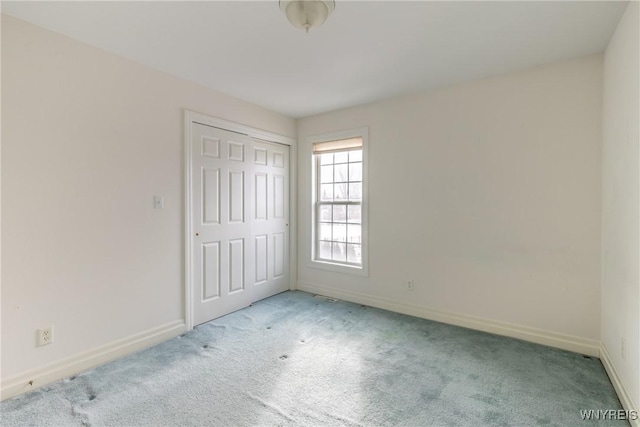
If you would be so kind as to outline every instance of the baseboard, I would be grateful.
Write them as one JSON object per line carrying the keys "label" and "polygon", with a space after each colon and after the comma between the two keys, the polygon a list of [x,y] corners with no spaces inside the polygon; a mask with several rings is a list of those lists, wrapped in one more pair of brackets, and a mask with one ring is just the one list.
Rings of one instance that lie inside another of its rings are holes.
{"label": "baseboard", "polygon": [[299,282],[297,288],[299,290],[323,295],[361,304],[449,324],[509,337],[516,338],[535,343],[596,357],[600,357],[600,341],[588,339],[538,329],[515,324],[508,323],[443,311],[424,306],[405,303],[316,285],[306,282]]}
{"label": "baseboard", "polygon": [[[638,407],[633,402],[616,369],[609,352],[605,345],[601,343],[600,352],[600,358],[603,365],[624,409],[630,411],[634,410],[640,412],[640,407]],[[629,420],[632,427],[640,427],[640,418],[633,420]]]}
{"label": "baseboard", "polygon": [[37,368],[14,376],[2,381],[0,388],[0,401],[35,389],[52,382],[87,370],[128,354],[154,345],[179,335],[185,331],[185,324],[183,320],[179,320],[113,342],[108,344],[50,364],[41,368]]}

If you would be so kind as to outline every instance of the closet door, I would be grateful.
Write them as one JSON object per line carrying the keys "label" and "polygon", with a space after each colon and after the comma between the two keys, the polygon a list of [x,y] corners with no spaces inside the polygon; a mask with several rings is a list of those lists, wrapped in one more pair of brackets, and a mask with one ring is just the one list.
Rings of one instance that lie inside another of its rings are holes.
{"label": "closet door", "polygon": [[251,238],[250,204],[253,199],[249,179],[251,175],[251,164],[246,158],[251,149],[252,140],[244,135],[194,123],[192,135],[192,216],[193,232],[192,239],[193,293],[194,299],[193,303],[194,325],[202,323],[249,305],[252,300],[248,292],[249,270],[252,262],[248,246]]}
{"label": "closet door", "polygon": [[288,231],[289,201],[289,146],[255,140],[245,135],[197,123],[192,123],[191,156],[192,246],[191,253],[193,324],[197,325],[247,306],[253,302],[289,289],[289,235]]}
{"label": "closet door", "polygon": [[254,285],[252,294],[256,300],[264,298],[289,289],[289,152],[289,147],[281,144],[254,141],[253,148],[253,192],[255,199],[252,205],[252,236],[255,260],[253,281]]}

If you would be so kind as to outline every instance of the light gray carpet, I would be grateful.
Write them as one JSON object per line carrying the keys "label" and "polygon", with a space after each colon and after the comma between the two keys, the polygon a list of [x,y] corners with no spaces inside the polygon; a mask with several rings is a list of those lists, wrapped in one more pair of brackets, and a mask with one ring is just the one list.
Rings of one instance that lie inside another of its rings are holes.
{"label": "light gray carpet", "polygon": [[579,410],[621,408],[600,361],[577,354],[345,302],[329,302],[302,292],[286,292],[204,325],[183,336],[2,403],[2,425],[169,426],[204,425],[220,426],[283,425],[321,426],[438,426],[629,425],[625,422],[581,421]]}

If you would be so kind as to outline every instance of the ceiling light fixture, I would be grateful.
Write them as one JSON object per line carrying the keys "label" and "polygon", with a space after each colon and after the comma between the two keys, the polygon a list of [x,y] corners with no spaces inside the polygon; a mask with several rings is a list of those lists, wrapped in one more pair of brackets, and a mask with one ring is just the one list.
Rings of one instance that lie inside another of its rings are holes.
{"label": "ceiling light fixture", "polygon": [[284,11],[290,23],[298,28],[303,28],[308,33],[311,27],[322,25],[335,8],[335,0],[328,1],[318,0],[279,0],[280,9]]}

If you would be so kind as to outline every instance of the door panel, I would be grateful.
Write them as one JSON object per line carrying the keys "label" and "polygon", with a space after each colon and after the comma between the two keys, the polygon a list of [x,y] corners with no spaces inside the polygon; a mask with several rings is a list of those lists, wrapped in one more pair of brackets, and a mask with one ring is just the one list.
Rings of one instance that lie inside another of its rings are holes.
{"label": "door panel", "polygon": [[289,202],[288,198],[289,178],[289,147],[283,145],[254,141],[255,158],[259,161],[254,162],[254,173],[256,185],[256,192],[261,191],[266,181],[266,216],[263,211],[265,198],[260,198],[253,208],[254,218],[252,230],[256,247],[255,254],[261,258],[255,263],[256,271],[254,286],[256,290],[255,294],[259,299],[289,289],[289,283]]}
{"label": "door panel", "polygon": [[211,299],[220,297],[220,242],[210,242],[202,245],[202,261],[203,275],[202,280],[203,284],[202,289],[203,293],[202,298],[203,301],[207,301]]}
{"label": "door panel", "polygon": [[279,219],[284,219],[285,207],[284,197],[285,189],[285,179],[283,175],[273,174],[274,186],[274,193],[273,197],[274,211],[274,218]]}
{"label": "door panel", "polygon": [[202,188],[203,224],[220,224],[220,168],[212,169],[203,168],[202,173]]}
{"label": "door panel", "polygon": [[244,278],[245,255],[244,246],[244,239],[229,240],[229,264],[228,268],[229,272],[229,293],[231,293],[244,290],[245,285]]}
{"label": "door panel", "polygon": [[285,269],[284,254],[285,250],[284,239],[284,233],[273,233],[274,247],[274,278],[281,277],[284,273]]}
{"label": "door panel", "polygon": [[245,194],[244,181],[244,171],[237,170],[233,171],[229,171],[229,223],[233,224],[244,223],[244,198]]}
{"label": "door panel", "polygon": [[255,176],[255,220],[267,220],[267,208],[268,204],[267,193],[267,189],[268,175],[265,173],[256,173]]}
{"label": "door panel", "polygon": [[249,305],[253,302],[289,288],[288,214],[289,209],[288,190],[289,147],[255,140],[247,136],[192,122],[191,160],[192,182],[191,196],[192,204],[192,262],[193,280],[192,285],[194,325],[200,324]]}

